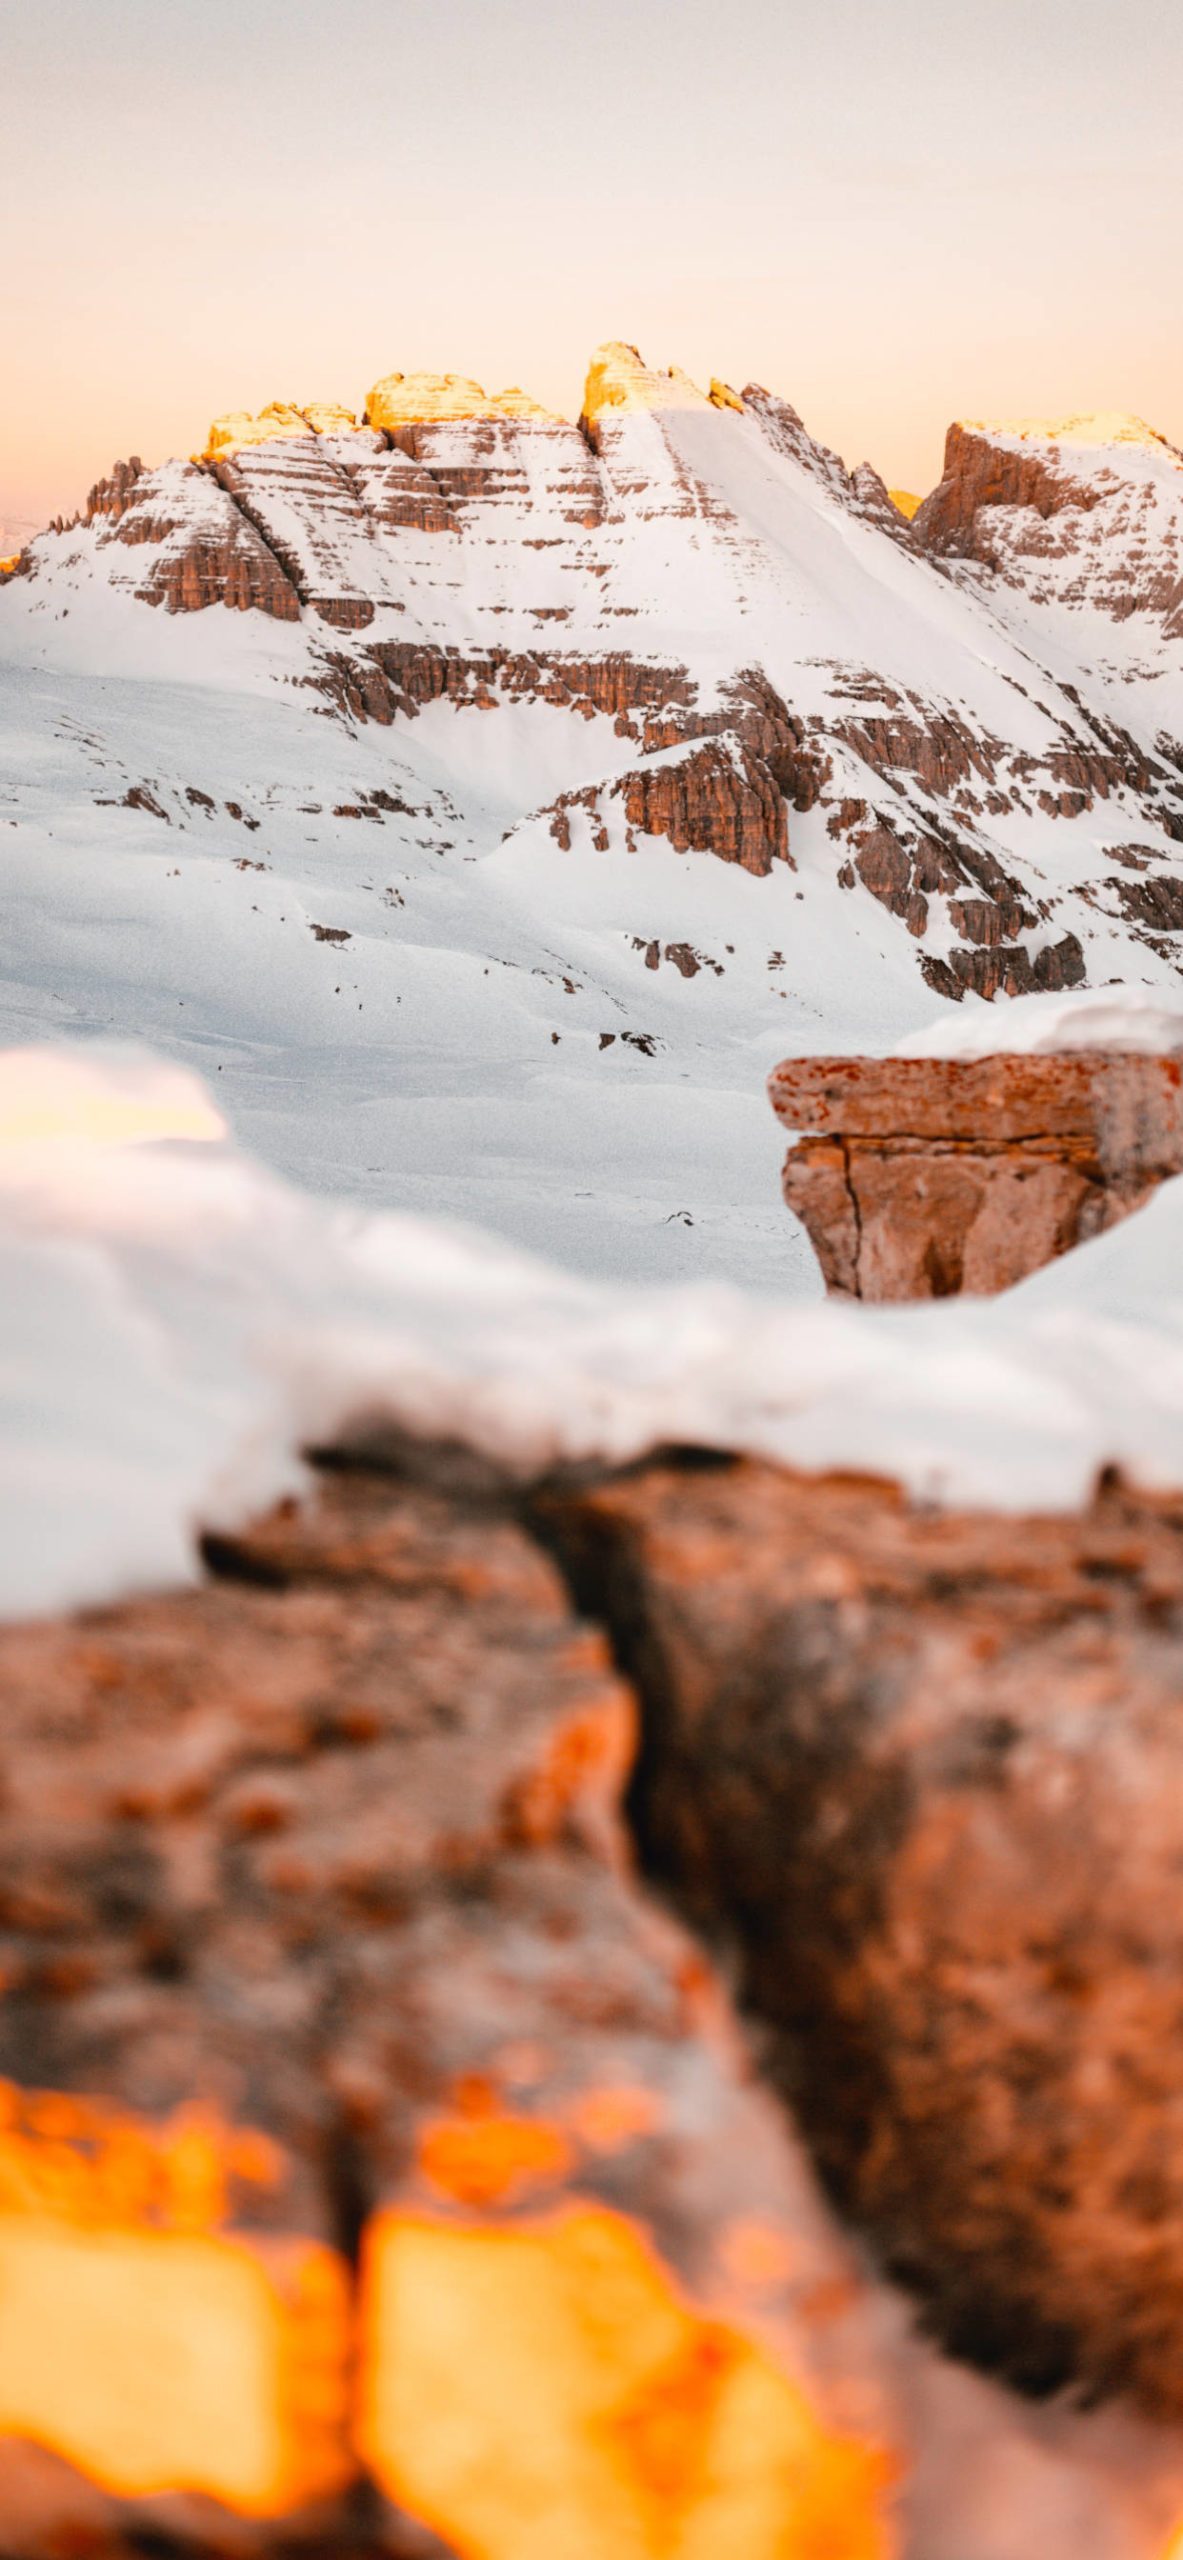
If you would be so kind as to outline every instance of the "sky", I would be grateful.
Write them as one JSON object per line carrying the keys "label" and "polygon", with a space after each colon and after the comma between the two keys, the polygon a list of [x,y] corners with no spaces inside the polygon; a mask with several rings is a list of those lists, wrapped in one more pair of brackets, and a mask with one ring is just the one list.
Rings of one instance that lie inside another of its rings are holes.
{"label": "sky", "polygon": [[637,342],[649,361],[781,391],[850,464],[868,456],[892,485],[923,491],[939,477],[944,430],[951,417],[1132,408],[1183,444],[1183,193],[1178,174],[1183,12],[1172,0],[629,0],[39,0],[0,0],[0,525],[8,541],[76,504],[118,455],[157,461],[200,445],[213,414],[278,398],[361,400],[378,375],[424,368],[473,374],[491,389],[519,381],[550,406],[577,415],[589,353],[606,336]]}

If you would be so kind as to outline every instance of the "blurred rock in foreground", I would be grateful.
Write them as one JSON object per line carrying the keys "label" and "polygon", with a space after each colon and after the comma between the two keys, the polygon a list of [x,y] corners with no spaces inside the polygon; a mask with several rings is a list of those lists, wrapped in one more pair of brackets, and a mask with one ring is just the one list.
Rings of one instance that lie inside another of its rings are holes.
{"label": "blurred rock in foreground", "polygon": [[[890,1487],[683,1457],[522,1498],[440,1452],[402,1455],[402,1470],[325,1468],[313,1498],[211,1548],[205,1588],[1,1631],[3,1996],[0,2006],[0,2543],[6,2560],[257,2555],[410,2560],[950,2560],[1115,2560],[1161,2560],[1183,2511],[1183,2440],[1136,2409],[1180,2411],[1178,1854],[1172,1683],[1179,1687],[1183,1514],[1109,1494],[1080,1520],[917,1514]],[[964,2358],[1107,2405],[1049,2408],[949,2361],[824,2199],[799,2124],[830,2189]],[[634,1830],[646,1868],[682,1899],[693,1937],[634,1870]]]}

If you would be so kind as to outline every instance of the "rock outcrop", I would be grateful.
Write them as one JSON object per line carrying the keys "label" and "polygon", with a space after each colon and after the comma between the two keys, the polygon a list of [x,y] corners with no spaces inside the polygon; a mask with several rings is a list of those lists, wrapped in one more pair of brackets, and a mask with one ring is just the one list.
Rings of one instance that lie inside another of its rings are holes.
{"label": "rock outcrop", "polygon": [[[708,396],[678,367],[654,368],[647,365],[637,348],[625,342],[608,342],[596,352],[587,374],[580,425],[593,433],[604,417],[619,413],[646,414],[680,408],[705,408],[716,398],[716,386]],[[718,405],[743,409],[739,396],[719,385]]]}
{"label": "rock outcrop", "polygon": [[214,1546],[206,1589],[0,1633],[5,1708],[0,2069],[0,2502],[6,2560],[74,2550],[192,2552],[481,2553],[503,2560],[740,2548],[754,2560],[800,2551],[889,2560],[884,2399],[861,2276],[814,2191],[803,2155],[752,2078],[720,1978],[633,1878],[619,1804],[634,1752],[635,1709],[599,1631],[576,1620],[556,1570],[493,1494],[361,1472],[326,1476],[317,1503]]}
{"label": "rock outcrop", "polygon": [[354,412],[338,403],[311,403],[302,407],[276,400],[256,415],[246,412],[228,412],[212,422],[204,449],[193,459],[210,462],[237,450],[273,441],[289,441],[312,433],[336,436],[356,430],[357,422]]}
{"label": "rock outcrop", "polygon": [[915,510],[916,536],[936,552],[990,561],[987,527],[977,525],[980,511],[997,507],[1030,509],[1044,522],[1068,509],[1088,509],[1098,503],[1101,492],[1071,473],[1071,421],[1010,432],[984,424],[955,421],[948,430],[941,483]]}
{"label": "rock outcrop", "polygon": [[[1169,643],[1183,638],[1183,453],[1138,417],[1108,413],[1043,421],[955,423],[949,430],[942,479],[913,520],[916,538],[936,555],[981,569],[1002,592],[1015,591],[1021,623],[1029,618],[1033,636],[1048,637],[1064,617],[1090,608],[1117,625],[1145,617]],[[1132,702],[1144,698],[1152,737],[1162,722],[1144,637],[1112,670],[1129,688]]]}
{"label": "rock outcrop", "polygon": [[[745,2554],[745,2560],[1029,2560],[1033,2513],[1049,2560],[1075,2560],[1082,2511],[1104,2560],[1145,2560],[1183,2507],[1177,2441],[1128,2415],[1130,2399],[1176,2423],[1183,2402],[1178,1895],[1183,1510],[1108,1487],[1081,1517],[1019,1520],[913,1511],[893,1487],[691,1455],[510,1494],[476,1460],[387,1441],[248,1532],[209,1540],[205,1587],[0,1631],[5,1716],[0,2021],[0,2501],[5,2559],[170,2559],[440,2560]],[[831,2192],[959,2356],[1040,2392],[1124,2403],[1117,2437],[1084,2415],[1047,2425],[925,2347],[822,2195],[798,2123]]]}
{"label": "rock outcrop", "polygon": [[[745,2000],[769,2026],[781,2084],[807,2126],[832,2191],[925,2304],[953,2350],[1035,2392],[1130,2393],[1177,2423],[1183,2412],[1182,1926],[1176,1880],[1183,1847],[1183,1508],[1109,1487],[1076,1519],[917,1513],[888,1484],[796,1478],[764,1466],[683,1461],[552,1499],[550,1524],[582,1602],[610,1625],[646,1712],[633,1812],[646,1859],[700,1929],[729,1928]],[[944,2550],[964,2547],[951,2520]]]}
{"label": "rock outcrop", "polygon": [[367,423],[396,437],[405,427],[499,418],[557,423],[549,411],[518,387],[490,396],[476,380],[453,374],[393,373],[379,380],[368,393],[364,413]]}
{"label": "rock outcrop", "polygon": [[627,849],[634,850],[638,834],[664,838],[678,852],[707,851],[762,878],[775,862],[792,863],[787,810],[808,811],[818,799],[830,768],[759,672],[747,669],[727,691],[727,708],[708,714],[679,691],[664,716],[645,720],[647,760],[610,783],[563,795],[554,808],[550,829],[564,850],[571,849],[574,813],[585,811],[594,848],[602,850],[614,839],[613,814],[622,812]]}
{"label": "rock outcrop", "polygon": [[999,1056],[979,1060],[814,1058],[786,1061],[769,1078],[772,1106],[789,1129],[808,1133],[789,1149],[784,1168],[784,1198],[806,1227],[831,1294],[894,1300],[1000,1290],[1129,1215],[1166,1179],[1183,1169],[1183,1063],[1176,1057],[1097,1052]]}

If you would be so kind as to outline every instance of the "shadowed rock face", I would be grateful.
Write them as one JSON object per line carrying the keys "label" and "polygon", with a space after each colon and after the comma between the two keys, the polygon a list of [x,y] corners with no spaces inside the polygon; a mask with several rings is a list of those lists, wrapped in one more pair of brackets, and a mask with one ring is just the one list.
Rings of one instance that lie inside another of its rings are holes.
{"label": "shadowed rock face", "polygon": [[1035,2391],[1128,2392],[1177,2420],[1183,2408],[1183,1928],[1178,1883],[1183,1837],[1183,1509],[1111,1493],[1075,1520],[918,1515],[886,1484],[800,1479],[752,1464],[691,1468],[657,1464],[552,1505],[552,1527],[584,1603],[606,1617],[645,1704],[645,1738],[633,1805],[645,1856],[700,1929],[735,1946],[745,2000],[775,2030],[776,2067],[837,2197],[926,2304],[932,2324],[955,2350]]}
{"label": "shadowed rock face", "polygon": [[786,1155],[784,1199],[805,1224],[831,1294],[886,1300],[997,1292],[1128,1215],[1183,1166],[1183,1069],[1177,1059],[1096,1051],[967,1061],[928,1059],[807,1059],[782,1063],[769,1080],[773,1108],[790,1129],[810,1131]]}
{"label": "shadowed rock face", "polygon": [[937,552],[980,557],[983,537],[975,521],[981,509],[1008,508],[1029,510],[1044,522],[1069,510],[1088,510],[1099,503],[1102,493],[1071,472],[1071,455],[1063,458],[1050,439],[1025,450],[959,421],[948,429],[942,481],[920,505],[914,518],[914,537]]}
{"label": "shadowed rock face", "polygon": [[1176,447],[1138,418],[1117,416],[1005,425],[954,423],[948,431],[942,479],[913,519],[913,537],[936,554],[972,562],[1025,593],[1037,616],[1052,601],[1073,608],[1087,603],[1119,623],[1142,613],[1160,620],[1168,638],[1178,638],[1183,594],[1180,554],[1183,537],[1183,458]]}

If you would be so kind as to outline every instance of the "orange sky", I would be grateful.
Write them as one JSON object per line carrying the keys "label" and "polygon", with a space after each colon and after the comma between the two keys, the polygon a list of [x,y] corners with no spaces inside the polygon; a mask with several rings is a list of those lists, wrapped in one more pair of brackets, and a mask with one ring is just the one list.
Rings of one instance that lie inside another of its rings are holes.
{"label": "orange sky", "polygon": [[1183,17],[1170,0],[835,0],[495,0],[37,0],[1,0],[4,143],[0,164],[1,523],[11,535],[78,501],[118,454],[156,460],[199,443],[213,412],[281,397],[359,400],[378,373],[429,366],[524,383],[550,405],[575,412],[588,353],[603,336],[624,336],[697,375],[766,380],[852,462],[868,454],[893,484],[923,488],[937,476],[944,428],[951,415],[1134,407],[1183,442],[1183,341],[1176,322],[1183,227],[1177,156]]}

